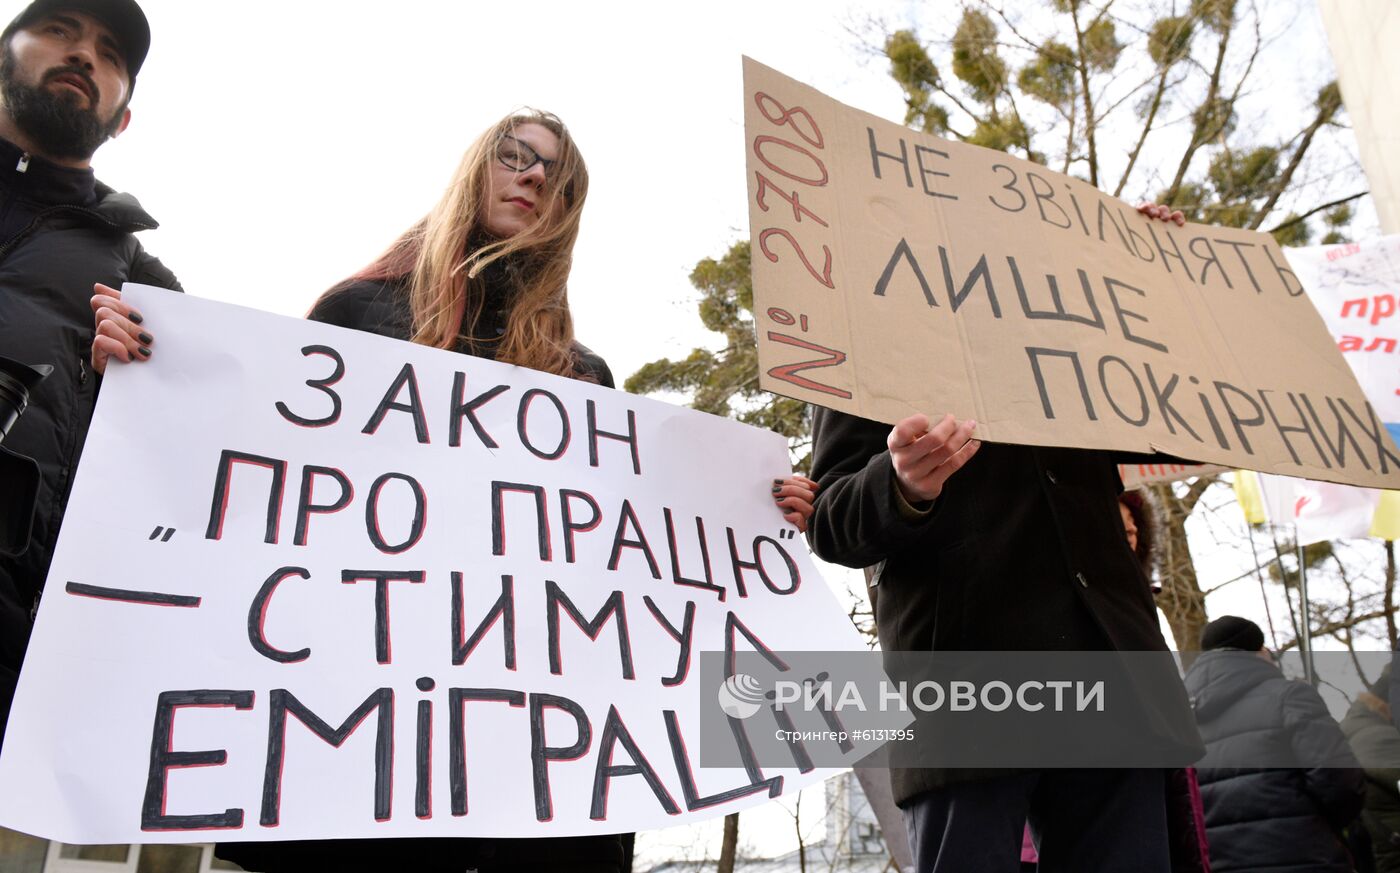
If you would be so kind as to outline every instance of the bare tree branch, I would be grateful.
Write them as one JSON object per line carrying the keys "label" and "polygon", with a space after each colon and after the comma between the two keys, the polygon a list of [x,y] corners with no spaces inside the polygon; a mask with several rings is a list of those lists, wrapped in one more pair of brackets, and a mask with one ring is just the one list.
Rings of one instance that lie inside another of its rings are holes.
{"label": "bare tree branch", "polygon": [[1400,637],[1397,633],[1394,599],[1397,567],[1394,544],[1392,540],[1386,540],[1384,544],[1386,564],[1383,603],[1386,619],[1387,636],[1390,650],[1394,651],[1400,647]]}
{"label": "bare tree branch", "polygon": [[1080,26],[1077,4],[1070,3],[1070,8],[1077,48],[1075,65],[1080,77],[1082,97],[1085,114],[1085,126],[1084,133],[1088,149],[1089,183],[1098,188],[1098,166],[1096,128],[1096,121],[1089,77],[1088,63],[1085,56],[1084,29]]}
{"label": "bare tree branch", "polygon": [[1172,204],[1179,191],[1192,161],[1199,148],[1215,137],[1215,131],[1206,132],[1214,112],[1213,108],[1219,96],[1224,65],[1233,28],[1226,27],[1220,34],[1215,62],[1209,77],[1206,96],[1201,105],[1200,113],[1195,121],[1190,142],[1181,158],[1173,180],[1163,198],[1167,204]]}
{"label": "bare tree branch", "polygon": [[1025,152],[1028,160],[1033,160],[1033,151],[1029,126],[1025,124],[1024,119],[1019,109],[1012,89],[1007,86],[1003,91],[1018,122],[1018,127],[1021,132],[1021,145]]}
{"label": "bare tree branch", "polygon": [[[1376,609],[1371,611],[1339,620],[1327,622],[1313,629],[1312,634],[1313,638],[1324,636],[1333,636],[1342,630],[1359,625],[1365,622],[1381,618],[1385,615],[1385,609]],[[1285,651],[1298,646],[1298,639],[1296,638],[1282,645],[1279,651]]]}
{"label": "bare tree branch", "polygon": [[1024,47],[1037,52],[1041,50],[1042,46],[1022,33],[1001,7],[994,5],[988,0],[979,0],[980,5],[997,15],[1010,31],[1023,43]]}
{"label": "bare tree branch", "polygon": [[1372,193],[1368,190],[1317,206],[1300,215],[1283,222],[1266,232],[1273,233],[1285,229],[1305,220],[1315,214],[1358,199]]}
{"label": "bare tree branch", "polygon": [[1120,196],[1131,174],[1151,130],[1165,94],[1168,76],[1170,71],[1170,67],[1163,67],[1157,81],[1157,85],[1151,100],[1148,113],[1139,137],[1134,147],[1130,150],[1128,162],[1113,193],[1116,198]]}
{"label": "bare tree branch", "polygon": [[1260,208],[1249,225],[1249,229],[1258,229],[1262,224],[1266,216],[1273,210],[1279,199],[1290,186],[1293,177],[1313,141],[1315,135],[1330,119],[1332,112],[1325,106],[1319,106],[1317,114],[1307,128],[1302,132],[1300,142],[1291,154],[1289,162],[1284,170],[1277,178],[1268,199]]}
{"label": "bare tree branch", "polygon": [[1185,514],[1189,515],[1207,489],[1218,481],[1218,475],[1198,476],[1188,487],[1184,495],[1180,498]]}

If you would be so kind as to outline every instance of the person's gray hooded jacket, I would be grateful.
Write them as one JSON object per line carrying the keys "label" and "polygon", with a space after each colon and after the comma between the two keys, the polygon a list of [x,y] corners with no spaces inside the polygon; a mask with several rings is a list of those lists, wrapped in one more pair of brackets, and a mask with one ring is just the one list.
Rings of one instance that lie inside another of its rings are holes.
{"label": "person's gray hooded jacket", "polygon": [[1240,871],[1289,873],[1350,873],[1354,867],[1339,832],[1359,815],[1365,777],[1338,724],[1332,718],[1318,693],[1306,683],[1286,679],[1278,668],[1253,652],[1222,648],[1201,654],[1186,674],[1186,685],[1207,751],[1198,768],[1213,873]]}

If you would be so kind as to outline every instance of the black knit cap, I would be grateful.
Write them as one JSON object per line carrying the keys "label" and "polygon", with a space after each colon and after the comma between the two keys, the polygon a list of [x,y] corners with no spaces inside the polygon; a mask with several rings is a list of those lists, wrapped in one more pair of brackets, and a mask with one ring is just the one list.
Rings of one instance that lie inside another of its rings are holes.
{"label": "black knit cap", "polygon": [[1224,616],[1209,623],[1202,632],[1201,641],[1201,650],[1206,651],[1228,648],[1250,651],[1258,651],[1264,647],[1265,639],[1262,631],[1257,624],[1247,619],[1236,616]]}
{"label": "black knit cap", "polygon": [[47,16],[64,11],[84,12],[99,20],[110,29],[118,42],[126,65],[128,77],[133,84],[150,48],[151,34],[147,18],[135,0],[34,0],[0,33],[0,43],[7,44],[15,32]]}

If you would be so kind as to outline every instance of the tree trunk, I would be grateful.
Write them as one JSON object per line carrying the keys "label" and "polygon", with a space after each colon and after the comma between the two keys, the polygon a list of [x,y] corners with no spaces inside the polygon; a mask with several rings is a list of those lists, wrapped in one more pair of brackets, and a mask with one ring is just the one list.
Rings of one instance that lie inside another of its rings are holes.
{"label": "tree trunk", "polygon": [[1394,598],[1397,569],[1394,542],[1390,540],[1384,542],[1386,557],[1386,570],[1384,590],[1384,607],[1389,646],[1392,652],[1400,648],[1400,637],[1397,633]]}
{"label": "tree trunk", "polygon": [[1156,602],[1165,615],[1180,652],[1191,653],[1199,651],[1200,636],[1208,620],[1205,604],[1205,596],[1200,586],[1191,556],[1184,523],[1195,504],[1194,500],[1186,501],[1175,495],[1170,484],[1151,485],[1162,511],[1159,545],[1159,573],[1163,587]]}
{"label": "tree trunk", "polygon": [[793,815],[798,847],[799,873],[806,873],[806,849],[803,837],[801,824],[800,811],[802,799],[802,795],[800,791],[796,797]]}
{"label": "tree trunk", "polygon": [[729,814],[725,817],[721,850],[716,873],[733,873],[735,865],[738,836],[739,812]]}
{"label": "tree trunk", "polygon": [[1089,78],[1088,63],[1084,56],[1084,32],[1080,27],[1077,4],[1071,4],[1070,9],[1078,50],[1075,56],[1085,114],[1085,136],[1088,152],[1089,181],[1094,187],[1098,187],[1098,164],[1096,124],[1091,88]]}

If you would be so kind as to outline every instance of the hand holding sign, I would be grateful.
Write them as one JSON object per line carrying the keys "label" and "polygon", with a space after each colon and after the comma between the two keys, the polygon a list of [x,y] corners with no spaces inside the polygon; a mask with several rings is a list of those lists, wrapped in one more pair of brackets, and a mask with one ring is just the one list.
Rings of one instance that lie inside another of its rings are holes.
{"label": "hand holding sign", "polygon": [[[940,494],[944,483],[976,453],[980,442],[970,438],[977,422],[968,420],[959,424],[950,413],[937,425],[930,428],[928,418],[920,413],[898,422],[887,439],[895,471],[897,484],[903,497],[912,503],[932,502]],[[1137,208],[1140,213],[1167,223],[1184,224],[1184,213],[1159,204],[1142,204]]]}
{"label": "hand holding sign", "polygon": [[949,413],[938,424],[931,427],[927,415],[916,414],[897,423],[887,439],[898,487],[905,499],[912,503],[929,502],[937,498],[947,480],[978,452],[980,442],[971,438],[977,422],[970,420],[959,422]]}
{"label": "hand holding sign", "polygon": [[122,362],[148,359],[151,354],[152,335],[142,326],[143,317],[130,305],[122,301],[120,291],[97,282],[90,304],[94,314],[96,336],[91,351],[91,363],[97,374],[104,374],[108,360],[113,357]]}
{"label": "hand holding sign", "polygon": [[783,513],[784,520],[798,528],[799,532],[806,533],[807,523],[813,512],[813,505],[819,485],[810,479],[799,474],[794,474],[783,480],[774,480],[773,495],[776,504]]}
{"label": "hand holding sign", "polygon": [[1178,227],[1184,227],[1186,222],[1184,213],[1180,210],[1172,210],[1169,206],[1151,203],[1143,203],[1136,208],[1138,212],[1149,217],[1174,224]]}

